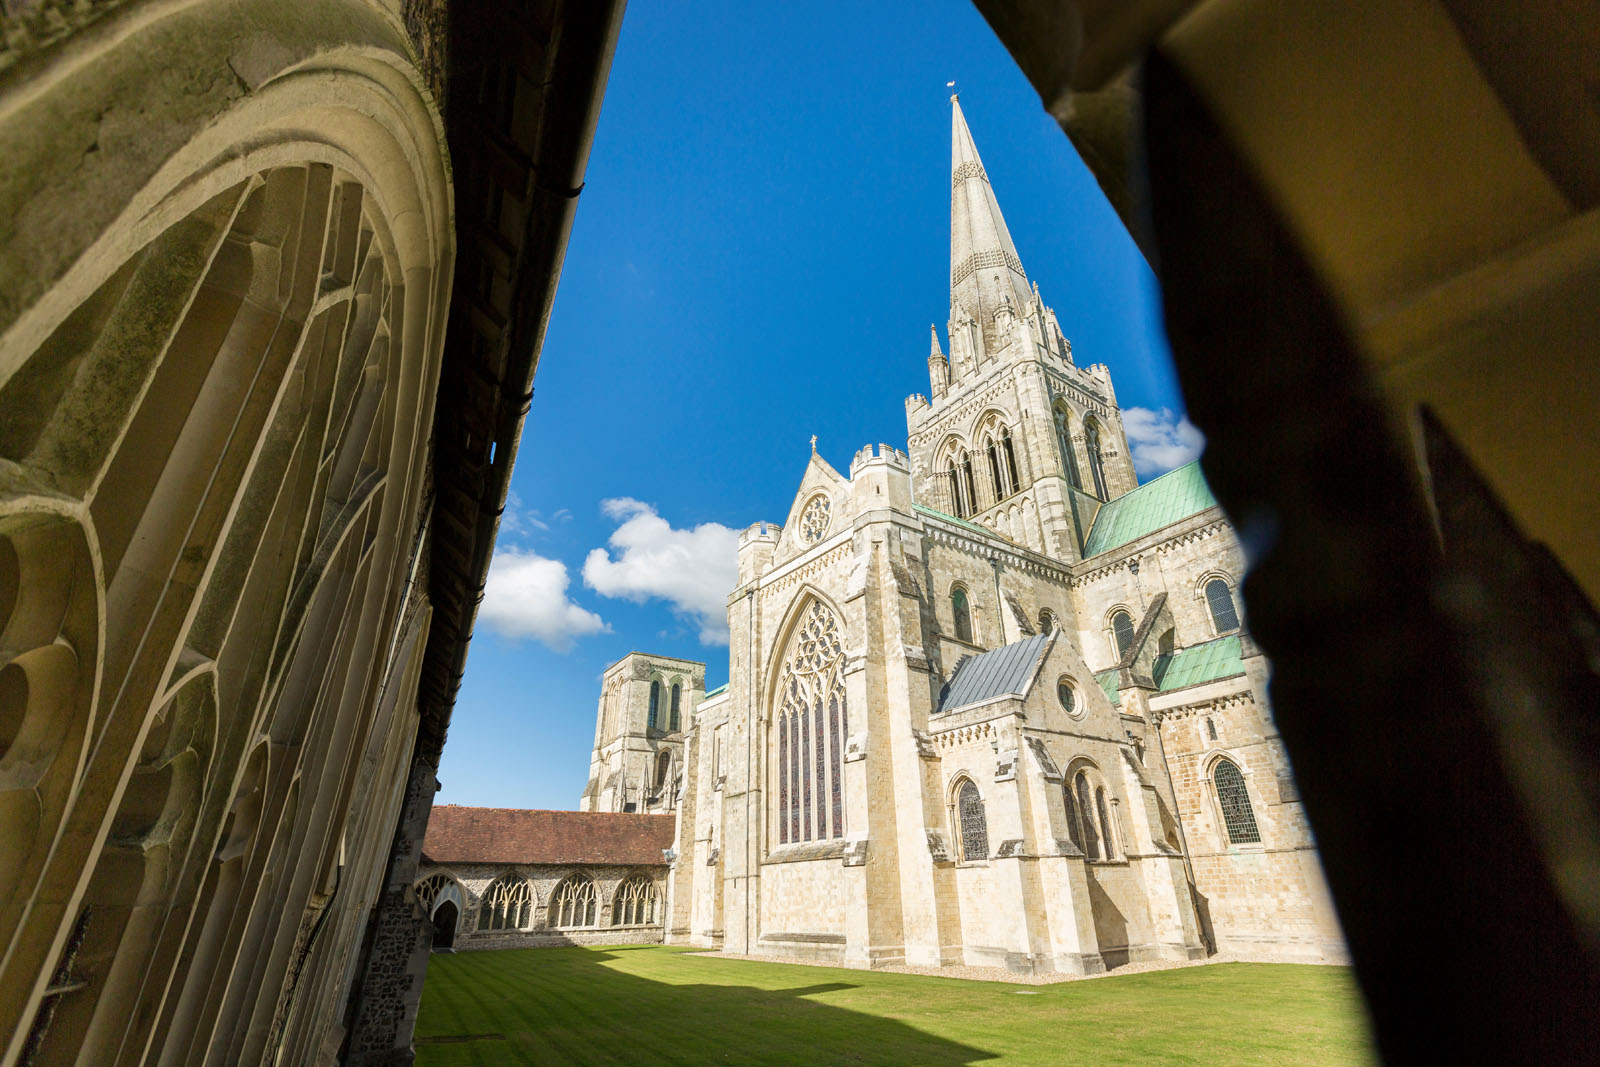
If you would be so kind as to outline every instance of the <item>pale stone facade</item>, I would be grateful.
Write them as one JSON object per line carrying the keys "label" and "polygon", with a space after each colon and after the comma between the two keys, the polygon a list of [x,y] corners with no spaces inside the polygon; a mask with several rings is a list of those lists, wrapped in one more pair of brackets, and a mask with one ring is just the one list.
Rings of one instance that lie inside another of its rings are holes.
{"label": "pale stone facade", "polygon": [[596,737],[588,781],[578,807],[583,811],[632,812],[676,812],[681,789],[684,730],[704,692],[704,664],[669,657],[651,656],[635,652],[625,657],[604,671],[596,720]]}
{"label": "pale stone facade", "polygon": [[1236,590],[1245,565],[1240,543],[1192,464],[1138,487],[1108,369],[1077,366],[1057,320],[1025,275],[958,105],[953,114],[950,356],[935,333],[928,362],[931,394],[907,400],[909,450],[862,448],[844,475],[813,452],[785,524],[754,524],[740,537],[738,585],[729,598],[730,684],[701,701],[688,727],[667,933],[669,941],[858,964],[986,964],[1026,971],[1094,972],[1127,960],[1198,958],[1215,949],[1281,959],[1340,959],[1342,943],[1267,700],[1268,666],[1241,625]]}

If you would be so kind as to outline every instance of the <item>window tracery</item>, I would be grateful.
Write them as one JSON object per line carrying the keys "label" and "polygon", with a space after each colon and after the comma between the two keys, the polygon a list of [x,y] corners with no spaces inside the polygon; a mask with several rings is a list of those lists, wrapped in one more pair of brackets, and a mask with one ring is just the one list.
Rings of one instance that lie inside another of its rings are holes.
{"label": "window tracery", "polygon": [[790,640],[777,691],[778,706],[775,719],[778,792],[776,810],[779,844],[843,837],[844,830],[842,774],[842,747],[848,737],[847,701],[843,680],[843,649],[836,613],[814,598],[802,610],[802,619]]}
{"label": "window tracery", "polygon": [[957,791],[956,806],[962,860],[968,862],[987,860],[989,853],[985,808],[980,794],[975,784],[969,779],[962,782]]}
{"label": "window tracery", "polygon": [[612,925],[644,925],[656,922],[657,894],[653,883],[645,875],[636,875],[623,883],[617,890],[612,907]]}
{"label": "window tracery", "polygon": [[591,927],[596,925],[597,895],[593,882],[585,876],[575,875],[562,882],[553,894],[549,912],[549,926],[556,928],[572,928]]}
{"label": "window tracery", "polygon": [[825,494],[818,494],[809,501],[802,512],[800,519],[800,534],[802,541],[808,544],[814,544],[822,540],[827,534],[831,521],[831,499]]}
{"label": "window tracery", "polygon": [[1222,814],[1227,842],[1231,844],[1260,843],[1261,838],[1246,784],[1240,769],[1230,760],[1220,758],[1213,772],[1213,781],[1219,806]]}
{"label": "window tracery", "polygon": [[479,913],[478,930],[483,931],[524,929],[528,927],[532,910],[532,890],[527,882],[511,875],[506,875],[494,881],[484,895]]}

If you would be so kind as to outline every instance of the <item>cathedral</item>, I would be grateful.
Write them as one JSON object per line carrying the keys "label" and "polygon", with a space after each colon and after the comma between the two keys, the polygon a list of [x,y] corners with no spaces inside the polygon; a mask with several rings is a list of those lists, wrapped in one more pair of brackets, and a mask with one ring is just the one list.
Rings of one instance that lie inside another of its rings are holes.
{"label": "cathedral", "polygon": [[1194,462],[1138,485],[1108,368],[1078,365],[1055,314],[1027,276],[956,98],[952,98],[950,310],[944,346],[935,328],[927,361],[929,392],[906,400],[908,448],[863,447],[841,473],[813,450],[784,524],[755,523],[740,536],[737,586],[727,599],[731,636],[728,685],[705,693],[702,665],[633,653],[605,673],[584,811],[677,813],[665,919],[666,940],[739,952],[861,965],[985,965],[1032,973],[1094,973],[1129,961],[1200,959],[1213,952],[1302,961],[1344,958],[1341,936],[1267,697],[1270,667],[1252,640],[1237,595],[1244,550]]}

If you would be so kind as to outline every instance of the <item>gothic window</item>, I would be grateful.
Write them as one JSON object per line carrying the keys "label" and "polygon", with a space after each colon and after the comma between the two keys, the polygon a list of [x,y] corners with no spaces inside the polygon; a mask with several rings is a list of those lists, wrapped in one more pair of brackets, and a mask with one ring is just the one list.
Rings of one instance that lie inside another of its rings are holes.
{"label": "gothic window", "polygon": [[647,727],[652,730],[658,728],[661,697],[661,683],[657,680],[652,680],[650,690]]}
{"label": "gothic window", "polygon": [[800,537],[805,544],[814,544],[822,540],[829,528],[831,505],[830,498],[823,493],[811,498],[803,510],[799,522]]}
{"label": "gothic window", "polygon": [[597,905],[597,896],[594,884],[588,877],[575,875],[560,883],[553,895],[549,910],[549,926],[556,928],[570,928],[591,927],[596,925]]}
{"label": "gothic window", "polygon": [[659,791],[665,787],[670,770],[671,756],[669,752],[661,752],[657,758],[655,782],[655,787]]}
{"label": "gothic window", "polygon": [[1108,496],[1101,452],[1099,423],[1091,417],[1084,422],[1086,448],[1095,494],[1101,500],[1108,500]]}
{"label": "gothic window", "polygon": [[1101,858],[1099,839],[1094,826],[1091,788],[1086,773],[1079,770],[1074,783],[1080,827],[1082,831],[1082,839],[1078,842],[1088,860],[1097,860]]}
{"label": "gothic window", "polygon": [[681,683],[674,683],[671,689],[670,702],[669,732],[678,732],[680,728]]}
{"label": "gothic window", "polygon": [[1261,839],[1245,781],[1239,768],[1229,760],[1223,759],[1218,762],[1213,773],[1213,780],[1224,823],[1227,839],[1230,844],[1260,843]]}
{"label": "gothic window", "polygon": [[1231,633],[1241,628],[1233,598],[1227,583],[1221,578],[1213,578],[1205,585],[1205,595],[1216,632],[1220,635]]}
{"label": "gothic window", "polygon": [[994,493],[994,499],[997,501],[1009,495],[1009,490],[1003,478],[1002,469],[1002,463],[998,447],[993,438],[985,438],[985,451],[988,461]]}
{"label": "gothic window", "polygon": [[1014,493],[1020,490],[1021,485],[1012,437],[1007,427],[1002,426],[1000,430],[1000,443],[1003,454],[1006,472],[1008,476],[1010,491]]}
{"label": "gothic window", "polygon": [[1084,841],[1079,825],[1079,818],[1076,805],[1074,801],[1073,786],[1069,783],[1064,782],[1062,786],[1062,793],[1066,815],[1068,835],[1073,844],[1081,850],[1084,848]]}
{"label": "gothic window", "polygon": [[1135,634],[1132,618],[1128,611],[1118,610],[1112,615],[1111,626],[1117,652],[1119,659],[1126,654],[1133,641]]}
{"label": "gothic window", "polygon": [[528,883],[511,875],[505,875],[495,881],[484,894],[479,913],[478,929],[482,931],[526,929],[529,924],[532,911],[532,892]]}
{"label": "gothic window", "polygon": [[1061,409],[1057,409],[1054,416],[1058,447],[1064,472],[1069,484],[1075,489],[1082,490],[1081,476],[1073,450],[1067,412]]}
{"label": "gothic window", "polygon": [[440,895],[451,882],[451,878],[443,873],[435,873],[420,881],[413,888],[413,892],[423,916],[431,916],[435,905]]}
{"label": "gothic window", "polygon": [[1051,633],[1059,627],[1059,622],[1054,612],[1050,608],[1045,608],[1040,611],[1038,619],[1039,631],[1046,634]]}
{"label": "gothic window", "polygon": [[775,718],[777,725],[778,798],[775,810],[779,844],[843,837],[844,832],[842,747],[848,736],[847,704],[843,681],[843,647],[837,617],[831,609],[814,598],[801,609],[801,619],[789,641],[781,670]]}
{"label": "gothic window", "polygon": [[957,639],[966,642],[971,642],[973,638],[973,632],[969,602],[966,592],[962,587],[957,586],[952,589],[951,596],[951,604],[954,623],[954,631]]}
{"label": "gothic window", "polygon": [[1096,808],[1099,820],[1100,833],[1104,848],[1105,856],[1108,860],[1115,858],[1114,837],[1109,817],[1104,787],[1096,789],[1095,794]]}
{"label": "gothic window", "polygon": [[644,925],[656,922],[657,894],[653,884],[645,875],[636,875],[623,883],[616,892],[613,903],[612,925]]}
{"label": "gothic window", "polygon": [[962,861],[987,860],[989,851],[985,811],[983,802],[976,786],[971,780],[965,780],[957,790],[956,805]]}

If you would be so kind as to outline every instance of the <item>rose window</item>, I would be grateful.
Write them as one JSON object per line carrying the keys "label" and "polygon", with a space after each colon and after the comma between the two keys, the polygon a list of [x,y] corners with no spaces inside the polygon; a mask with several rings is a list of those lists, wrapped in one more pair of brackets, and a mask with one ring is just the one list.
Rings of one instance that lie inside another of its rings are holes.
{"label": "rose window", "polygon": [[831,505],[828,497],[819,495],[807,504],[800,518],[800,534],[803,541],[808,544],[813,544],[821,540],[829,530]]}

